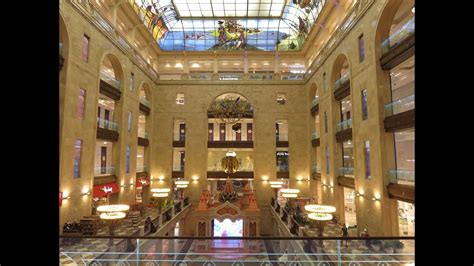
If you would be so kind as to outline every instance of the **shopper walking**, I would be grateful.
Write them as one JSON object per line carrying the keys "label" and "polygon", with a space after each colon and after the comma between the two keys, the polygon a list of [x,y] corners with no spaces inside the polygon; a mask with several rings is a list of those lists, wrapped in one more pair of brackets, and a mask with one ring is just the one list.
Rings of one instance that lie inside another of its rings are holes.
{"label": "shopper walking", "polygon": [[[349,236],[348,231],[348,227],[347,229],[346,224],[343,224],[343,226],[341,230],[341,233],[342,237],[347,238]],[[348,247],[348,241],[349,240],[345,239],[345,247]]]}

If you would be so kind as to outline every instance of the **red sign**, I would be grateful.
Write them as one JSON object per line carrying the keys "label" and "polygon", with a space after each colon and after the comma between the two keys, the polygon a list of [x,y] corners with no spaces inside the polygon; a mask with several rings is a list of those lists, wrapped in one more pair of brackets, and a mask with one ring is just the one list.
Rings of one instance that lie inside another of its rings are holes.
{"label": "red sign", "polygon": [[94,198],[105,197],[109,194],[117,193],[119,192],[119,188],[117,184],[115,182],[111,182],[113,183],[110,183],[99,185],[94,186],[93,191],[93,196]]}
{"label": "red sign", "polygon": [[59,192],[59,207],[61,207],[62,206],[63,192]]}
{"label": "red sign", "polygon": [[141,177],[136,179],[136,187],[138,188],[144,186],[148,186],[150,183],[150,181],[148,177],[147,176],[145,177]]}

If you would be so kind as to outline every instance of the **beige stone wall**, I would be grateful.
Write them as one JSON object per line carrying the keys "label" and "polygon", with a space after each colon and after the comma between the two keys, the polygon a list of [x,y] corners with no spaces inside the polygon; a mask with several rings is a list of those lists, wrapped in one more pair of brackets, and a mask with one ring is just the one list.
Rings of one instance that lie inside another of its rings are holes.
{"label": "beige stone wall", "polygon": [[[371,235],[398,235],[398,229],[395,200],[389,199],[386,188],[388,183],[388,170],[394,166],[393,135],[383,130],[384,106],[390,99],[389,74],[380,69],[380,39],[377,30],[389,15],[381,15],[388,1],[388,9],[396,9],[396,1],[376,0],[365,14],[307,82],[288,82],[268,81],[264,82],[174,81],[154,82],[108,39],[65,1],[60,1],[60,12],[67,30],[69,47],[65,66],[61,72],[60,93],[60,141],[60,191],[68,192],[71,196],[60,209],[60,224],[69,221],[78,220],[91,213],[91,196],[81,196],[83,187],[92,189],[93,181],[96,132],[97,101],[99,93],[99,64],[106,54],[112,54],[120,61],[122,72],[122,99],[116,104],[115,120],[119,125],[120,140],[114,143],[114,159],[119,183],[129,184],[135,176],[139,87],[146,83],[150,89],[151,115],[147,117],[146,130],[149,136],[150,145],[145,149],[145,163],[152,178],[164,177],[164,181],[153,181],[151,187],[171,187],[173,124],[176,119],[183,119],[186,123],[186,150],[185,178],[189,180],[194,176],[198,177],[198,181],[191,181],[186,193],[195,207],[202,189],[206,189],[207,151],[207,109],[213,99],[223,93],[231,92],[243,94],[254,106],[254,186],[257,191],[257,201],[261,209],[261,235],[273,235],[273,230],[270,217],[269,205],[273,192],[268,182],[262,181],[261,176],[268,176],[270,181],[276,178],[276,167],[275,121],[281,119],[288,120],[290,186],[301,189],[301,196],[313,196],[320,183],[333,185],[334,188],[321,187],[322,203],[336,206],[339,215],[343,218],[343,188],[337,185],[338,168],[342,166],[342,144],[335,141],[336,125],[339,120],[339,104],[334,98],[334,63],[341,54],[347,56],[351,73],[351,92],[356,185],[356,191],[364,192],[368,197],[356,199],[358,229],[368,228]],[[316,89],[320,97],[319,110],[320,151],[317,155],[311,144],[311,134],[315,128],[314,118],[310,114],[310,104]],[[81,178],[73,179],[73,144],[75,139],[83,139]],[[372,179],[366,180],[364,175],[363,140],[370,140]],[[87,89],[85,120],[78,120],[75,116],[79,88]],[[115,198],[115,202],[128,203],[134,201],[134,186],[125,186]],[[80,57],[83,33],[91,38],[89,62],[84,62]],[[369,117],[367,121],[361,121],[361,103],[360,92],[367,88]],[[311,174],[311,167],[317,161],[315,156],[319,156],[322,178],[322,182],[306,181]],[[358,38],[363,32],[365,43],[365,61],[359,63]],[[125,152],[128,145],[132,147],[130,173],[125,174]],[[185,233],[193,235],[194,229],[192,213],[190,219],[186,219]],[[133,111],[133,129],[131,133],[127,132],[127,111]],[[330,152],[330,174],[325,173],[325,150],[327,146]],[[286,93],[287,105],[277,105],[276,100],[277,93]],[[185,94],[185,105],[176,105],[175,100],[177,92]],[[130,73],[135,73],[135,87],[132,92],[128,90]],[[328,133],[324,132],[324,112],[328,113]],[[323,92],[323,73],[326,73],[327,92]],[[380,201],[370,200],[373,195],[381,197]],[[298,176],[304,181],[297,181]]]}
{"label": "beige stone wall", "polygon": [[[115,46],[94,26],[85,19],[69,4],[64,1],[60,1],[60,15],[64,22],[67,33],[69,46],[65,62],[66,66],[61,70],[60,125],[60,185],[59,190],[68,193],[72,198],[63,201],[63,205],[60,209],[60,225],[68,221],[78,221],[85,215],[91,215],[91,195],[81,195],[84,188],[92,191],[93,183],[96,140],[97,112],[99,89],[99,79],[100,63],[106,54],[111,54],[119,60],[122,71],[121,89],[122,93],[121,99],[116,103],[114,118],[119,125],[119,142],[114,142],[113,151],[113,163],[116,167],[119,186],[122,183],[129,184],[135,177],[137,139],[138,105],[139,86],[146,83],[153,87],[153,81],[147,76],[122,52]],[[81,172],[81,178],[73,178],[74,143],[75,139],[82,139]],[[134,198],[134,186],[128,186],[122,188],[118,196],[112,198],[111,201],[122,202],[131,202]],[[80,88],[86,89],[84,120],[76,118],[76,109]],[[90,46],[88,63],[81,59],[82,40],[84,33],[90,37]],[[125,152],[128,145],[132,148],[129,174],[125,174]],[[127,112],[132,110],[133,118],[132,133],[127,131]],[[131,72],[135,73],[135,87],[133,91],[129,91],[129,78]],[[148,162],[154,157],[145,148],[145,157]],[[152,127],[147,125],[148,134],[152,134]],[[153,111],[148,120],[152,121]],[[152,146],[153,140],[149,140]]]}

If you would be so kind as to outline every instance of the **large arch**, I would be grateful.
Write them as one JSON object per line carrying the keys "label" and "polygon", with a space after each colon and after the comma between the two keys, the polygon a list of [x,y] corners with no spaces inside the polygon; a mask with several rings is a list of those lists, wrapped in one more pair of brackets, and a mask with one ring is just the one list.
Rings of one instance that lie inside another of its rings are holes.
{"label": "large arch", "polygon": [[151,87],[146,81],[142,81],[139,87],[139,99],[142,99],[143,96],[151,105],[152,99],[152,92]]}
{"label": "large arch", "polygon": [[229,96],[235,98],[239,97],[244,100],[248,102],[253,110],[253,105],[251,101],[244,95],[240,93],[229,91],[231,92],[225,92],[220,94],[213,98],[211,102],[208,105],[208,110],[210,109],[212,105],[216,100],[223,99]]}
{"label": "large arch", "polygon": [[309,96],[309,101],[311,102],[316,96],[320,96],[319,86],[315,83],[317,82],[311,82],[309,89],[308,98]]}
{"label": "large arch", "polygon": [[381,45],[384,40],[388,39],[393,31],[396,30],[396,25],[400,24],[402,19],[407,16],[407,12],[413,12],[411,7],[414,7],[414,0],[388,0],[383,8],[379,18],[378,19],[378,24],[376,29],[375,40],[375,50],[376,58],[379,59],[382,54],[382,50]]}
{"label": "large arch", "polygon": [[107,74],[109,75],[120,83],[120,90],[122,91],[124,87],[124,72],[121,61],[120,61],[119,57],[114,54],[110,52],[105,52],[103,56],[101,58],[99,66],[99,75],[100,77],[104,71],[105,73],[103,74]]}
{"label": "large arch", "polygon": [[351,65],[347,55],[343,53],[342,53],[338,55],[334,61],[332,68],[330,80],[330,86],[333,86],[336,81],[342,77],[343,73],[350,71],[351,67],[350,68]]}

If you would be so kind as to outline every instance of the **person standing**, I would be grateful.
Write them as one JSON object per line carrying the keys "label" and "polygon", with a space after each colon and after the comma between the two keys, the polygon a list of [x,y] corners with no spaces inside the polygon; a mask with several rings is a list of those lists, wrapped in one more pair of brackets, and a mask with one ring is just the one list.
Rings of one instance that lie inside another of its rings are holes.
{"label": "person standing", "polygon": [[[366,237],[368,238],[370,236],[368,232],[367,228],[364,228],[363,232],[359,235],[362,237]],[[370,247],[370,240],[368,239],[364,242],[366,242],[366,245],[369,249]]]}
{"label": "person standing", "polygon": [[[347,229],[346,224],[343,224],[343,226],[341,230],[341,233],[342,237],[347,238],[349,236],[348,231],[348,227]],[[349,240],[345,239],[345,247],[348,247],[348,241]]]}

